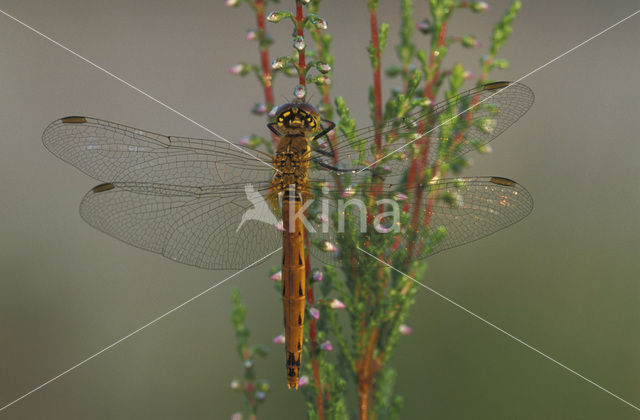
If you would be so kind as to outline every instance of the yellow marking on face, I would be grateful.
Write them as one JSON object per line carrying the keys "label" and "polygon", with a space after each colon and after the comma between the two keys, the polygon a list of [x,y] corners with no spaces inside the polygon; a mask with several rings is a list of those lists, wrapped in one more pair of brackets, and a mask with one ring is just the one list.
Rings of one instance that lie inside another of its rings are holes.
{"label": "yellow marking on face", "polygon": [[283,117],[286,117],[290,115],[290,112],[289,111],[285,111],[287,112],[283,113]]}

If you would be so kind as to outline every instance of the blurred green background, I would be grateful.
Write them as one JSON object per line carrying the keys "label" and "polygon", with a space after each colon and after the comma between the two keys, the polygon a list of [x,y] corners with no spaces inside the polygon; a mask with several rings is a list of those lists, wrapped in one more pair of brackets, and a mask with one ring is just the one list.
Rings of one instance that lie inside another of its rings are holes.
{"label": "blurred green background", "polygon": [[[433,257],[423,282],[632,403],[640,406],[640,163],[640,86],[638,82],[640,15],[623,24],[524,80],[537,94],[533,109],[493,144],[494,154],[476,157],[468,175],[495,175],[513,178],[528,188],[537,203],[532,215],[520,223],[489,238]],[[122,243],[87,226],[78,215],[79,200],[96,182],[53,156],[40,144],[41,133],[49,122],[64,115],[90,115],[162,133],[209,138],[207,133],[8,19],[0,15],[0,286],[0,407],[231,274],[181,265]],[[259,419],[304,418],[302,397],[286,389],[282,347],[270,341],[282,331],[281,307],[267,270],[278,262],[276,255],[265,264],[244,273],[0,413],[4,418],[204,418],[225,419],[242,407],[241,397],[230,390],[229,382],[241,373],[230,322],[230,287],[239,287],[247,304],[253,343],[271,343],[271,355],[257,366],[259,375],[270,379],[273,389]],[[262,96],[257,81],[232,77],[227,71],[235,62],[257,62],[256,45],[243,40],[254,19],[248,8],[229,9],[221,1],[1,1],[1,8],[233,141],[252,132],[265,133],[264,120],[247,112]],[[402,340],[393,363],[398,369],[398,392],[405,398],[404,419],[640,419],[640,413],[422,288],[409,320],[414,333]],[[636,10],[638,1],[548,1],[526,1],[514,25],[515,31],[501,54],[512,62],[509,69],[493,74],[493,79],[515,80]],[[334,94],[343,95],[361,127],[369,124],[366,97],[371,78],[366,50],[369,33],[365,1],[326,1],[321,11],[334,38]],[[491,0],[492,11],[478,15],[460,11],[451,23],[450,34],[476,34],[487,45],[490,29],[509,3]],[[380,20],[392,24],[384,65],[396,62],[393,50],[398,31],[398,1],[381,2]],[[290,26],[268,26],[276,41],[271,57],[290,53]],[[455,47],[448,56],[476,70],[478,53]],[[281,104],[292,97],[293,80],[276,79],[276,99]],[[426,1],[415,0],[416,22],[427,15]],[[282,1],[281,8],[291,8],[291,1]],[[385,97],[393,84],[385,82]]]}

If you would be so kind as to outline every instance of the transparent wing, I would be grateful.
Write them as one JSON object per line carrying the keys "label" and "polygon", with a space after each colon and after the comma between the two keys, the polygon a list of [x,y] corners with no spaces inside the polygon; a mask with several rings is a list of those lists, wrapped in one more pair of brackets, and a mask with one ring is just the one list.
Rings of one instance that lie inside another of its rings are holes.
{"label": "transparent wing", "polygon": [[[450,162],[470,151],[480,149],[502,133],[528,111],[534,101],[534,94],[530,88],[520,83],[496,82],[472,89],[437,104],[425,111],[419,112],[386,122],[379,130],[370,127],[338,135],[335,141],[336,146],[332,149],[325,139],[319,139],[315,148],[323,153],[315,152],[313,159],[325,163],[317,167],[313,177],[319,179],[326,179],[328,174],[332,173],[331,167],[342,170],[361,170],[374,163],[378,166],[385,167],[395,174],[409,167],[410,157],[423,154],[428,168],[439,162]],[[383,149],[376,154],[376,138],[382,138]],[[326,154],[334,153],[335,158]]]}
{"label": "transparent wing", "polygon": [[[394,185],[363,187],[348,199],[363,201],[371,214],[363,213],[357,203],[339,207],[333,194],[325,199],[325,208],[329,209],[329,217],[323,216],[321,203],[312,209],[310,217],[314,226],[313,245],[310,253],[323,262],[339,266],[358,246],[368,250],[370,243],[380,247],[379,255],[391,261],[403,253],[410,253],[410,260],[423,258],[451,248],[469,243],[499,231],[519,221],[528,215],[533,209],[533,199],[524,187],[512,180],[498,177],[470,177],[453,179],[442,179],[424,187],[420,197],[408,198],[397,192]],[[387,200],[383,207],[371,203],[364,195],[375,189],[375,200]],[[380,229],[374,229],[375,217],[383,212],[391,212],[378,220]],[[389,203],[396,203],[398,207],[398,217],[393,217],[393,206]],[[340,217],[344,218],[344,229],[340,224]]]}
{"label": "transparent wing", "polygon": [[97,229],[134,246],[160,254],[178,262],[209,269],[242,269],[279,248],[282,242],[282,233],[277,227],[277,218],[270,211],[262,198],[263,191],[253,186],[228,185],[224,193],[216,189],[144,183],[108,183],[97,186],[86,194],[81,203],[80,212],[83,219]]}
{"label": "transparent wing", "polygon": [[166,136],[103,120],[87,117],[67,117],[52,122],[43,132],[43,144],[55,155],[96,179],[105,182],[143,182],[197,186],[223,185],[229,183],[265,181],[273,176],[273,170],[270,166],[270,157],[254,150],[233,145],[224,141]]}

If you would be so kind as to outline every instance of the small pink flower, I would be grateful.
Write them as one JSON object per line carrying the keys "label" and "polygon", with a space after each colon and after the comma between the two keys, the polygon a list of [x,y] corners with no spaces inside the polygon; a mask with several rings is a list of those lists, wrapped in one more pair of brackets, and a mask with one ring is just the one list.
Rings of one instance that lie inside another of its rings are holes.
{"label": "small pink flower", "polygon": [[267,112],[267,108],[266,104],[262,103],[255,103],[251,111],[255,114],[258,115],[262,115],[266,113]]}
{"label": "small pink flower", "polygon": [[277,282],[281,281],[282,279],[282,272],[280,271],[278,271],[271,276],[271,280]]}
{"label": "small pink flower", "polygon": [[475,1],[470,4],[471,11],[478,12],[487,11],[490,9],[490,5],[487,2],[483,1]]}
{"label": "small pink flower", "polygon": [[314,281],[321,282],[323,279],[323,272],[318,270],[316,272],[315,270],[313,277]]}
{"label": "small pink flower", "polygon": [[329,303],[329,307],[333,309],[342,309],[346,308],[346,305],[341,301],[337,299],[332,299]]}
{"label": "small pink flower", "polygon": [[464,79],[467,80],[472,80],[476,77],[475,76],[471,71],[465,71],[463,74]]}
{"label": "small pink flower", "polygon": [[333,244],[332,243],[327,241],[323,241],[322,246],[323,250],[327,252],[335,252],[337,251],[337,247]]}
{"label": "small pink flower", "polygon": [[232,75],[237,75],[241,74],[244,70],[245,69],[245,65],[243,64],[237,64],[233,66],[232,66],[229,71]]}
{"label": "small pink flower", "polygon": [[389,227],[385,227],[385,226],[380,224],[380,225],[376,227],[376,231],[379,233],[389,233],[392,229]]}
{"label": "small pink flower", "polygon": [[247,41],[251,41],[256,39],[257,37],[257,32],[254,30],[252,29],[248,31],[245,38]]}
{"label": "small pink flower", "polygon": [[309,312],[312,317],[317,320],[318,319],[319,319],[320,314],[318,309],[314,307],[313,307],[309,309]]}
{"label": "small pink flower", "polygon": [[307,376],[303,376],[299,378],[299,382],[298,384],[300,387],[305,386],[309,383],[309,380]]}
{"label": "small pink flower", "polygon": [[341,193],[342,198],[347,198],[352,196],[355,194],[355,190],[350,186],[349,186]]}
{"label": "small pink flower", "polygon": [[273,343],[281,344],[285,343],[285,336],[282,334],[281,334],[272,339]]}
{"label": "small pink flower", "polygon": [[327,340],[327,341],[322,342],[320,346],[321,349],[327,351],[332,351],[332,346],[331,342]]}
{"label": "small pink flower", "polygon": [[412,328],[409,326],[405,324],[401,324],[399,327],[399,332],[403,335],[408,335],[412,333]]}
{"label": "small pink flower", "polygon": [[401,193],[396,193],[394,197],[396,201],[403,201],[407,200],[408,197],[405,194]]}
{"label": "small pink flower", "polygon": [[276,225],[276,229],[279,231],[283,231],[284,229],[283,221],[281,220],[279,221],[278,221]]}
{"label": "small pink flower", "polygon": [[239,0],[226,0],[225,5],[231,7],[236,6],[238,4]]}
{"label": "small pink flower", "polygon": [[230,420],[242,420],[242,414],[238,412],[237,412],[232,415]]}
{"label": "small pink flower", "polygon": [[249,143],[250,138],[249,136],[245,136],[245,137],[240,138],[237,143],[241,146],[247,146]]}

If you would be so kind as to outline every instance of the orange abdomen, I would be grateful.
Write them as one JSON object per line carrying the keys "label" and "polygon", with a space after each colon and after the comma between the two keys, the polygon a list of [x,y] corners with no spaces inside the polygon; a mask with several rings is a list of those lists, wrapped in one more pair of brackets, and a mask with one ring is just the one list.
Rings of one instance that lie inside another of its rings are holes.
{"label": "orange abdomen", "polygon": [[282,290],[284,317],[287,379],[289,388],[297,389],[301,364],[303,337],[305,301],[305,268],[304,229],[303,224],[300,218],[296,218],[294,222],[290,223],[294,216],[301,208],[301,198],[298,193],[291,197],[287,190],[284,194],[282,205],[283,227]]}

